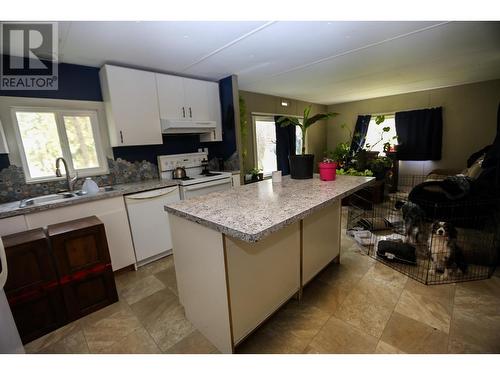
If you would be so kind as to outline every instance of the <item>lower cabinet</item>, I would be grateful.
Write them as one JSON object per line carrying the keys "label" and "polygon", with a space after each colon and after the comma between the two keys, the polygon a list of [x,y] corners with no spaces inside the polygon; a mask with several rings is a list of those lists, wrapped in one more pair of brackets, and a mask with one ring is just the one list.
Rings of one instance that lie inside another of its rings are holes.
{"label": "lower cabinet", "polygon": [[5,290],[19,333],[24,344],[31,341],[69,322],[80,318],[117,301],[118,297],[113,274],[104,225],[96,216],[80,219],[48,226],[46,232],[41,228],[34,229],[2,237],[6,253],[9,270]]}
{"label": "lower cabinet", "polygon": [[37,212],[25,215],[27,226],[29,228],[37,228],[62,222],[86,217],[95,215],[101,220],[105,227],[112,267],[114,271],[128,266],[134,264],[136,260],[124,201],[122,196],[84,203]]}

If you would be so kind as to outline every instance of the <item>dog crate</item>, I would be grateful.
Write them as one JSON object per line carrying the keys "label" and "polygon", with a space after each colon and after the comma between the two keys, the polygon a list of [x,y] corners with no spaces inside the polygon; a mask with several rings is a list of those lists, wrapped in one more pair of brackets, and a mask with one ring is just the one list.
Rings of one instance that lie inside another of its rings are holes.
{"label": "dog crate", "polygon": [[398,190],[393,193],[386,192],[381,203],[373,203],[362,193],[353,194],[349,200],[347,227],[347,234],[353,237],[368,255],[394,269],[424,284],[441,284],[484,279],[489,278],[493,273],[497,264],[500,245],[500,199],[464,200],[450,201],[443,203],[419,200],[416,211],[421,214],[413,222],[403,215],[402,205],[408,203],[408,196],[413,187],[425,180],[427,176],[400,176]]}

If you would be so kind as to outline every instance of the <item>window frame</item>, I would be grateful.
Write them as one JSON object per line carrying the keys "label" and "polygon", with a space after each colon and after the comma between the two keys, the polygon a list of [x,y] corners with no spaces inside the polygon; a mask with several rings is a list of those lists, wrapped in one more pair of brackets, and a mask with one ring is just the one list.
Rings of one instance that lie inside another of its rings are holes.
{"label": "window frame", "polygon": [[[370,129],[370,124],[375,121],[375,117],[383,115],[386,119],[389,118],[396,120],[395,119],[395,113],[383,113],[379,114],[371,114],[369,125],[367,130],[367,134],[365,140],[365,144],[363,145],[363,149],[367,151],[366,145],[366,141],[368,138],[368,133]],[[383,156],[387,156],[386,155],[383,150],[379,151],[379,155]],[[395,120],[394,122],[394,131],[397,138],[397,132],[395,125]],[[397,146],[398,142],[398,141],[396,137],[396,142],[393,143]],[[382,122],[380,129],[384,127]],[[392,137],[390,140],[392,144],[393,142]],[[377,126],[376,124],[373,125]],[[383,140],[382,143],[383,145]]]}
{"label": "window frame", "polygon": [[[267,121],[275,123],[274,117],[277,116],[296,117],[299,121],[303,121],[303,116],[294,115],[282,114],[284,115],[277,114],[251,113],[252,122],[253,144],[253,158],[254,168],[258,168],[257,140],[257,135],[256,124],[257,120],[263,121]],[[272,175],[272,172],[268,173],[263,173],[264,177],[268,177]],[[297,126],[296,128],[296,134],[297,132]]]}
{"label": "window frame", "polygon": [[[98,119],[98,114],[96,110],[86,110],[49,107],[17,106],[10,107],[12,121],[16,138],[16,142],[18,147],[21,161],[25,176],[25,180],[27,184],[64,180],[67,176],[59,177],[55,176],[55,163],[54,166],[54,176],[34,177],[31,176],[27,159],[16,114],[17,112],[50,113],[54,114],[63,158],[65,159],[68,165],[69,174],[72,176],[85,177],[109,174],[109,168],[100,133],[100,125]],[[64,116],[89,116],[96,149],[97,159],[99,166],[94,168],[75,169],[73,163],[70,147],[66,132],[64,120]]]}

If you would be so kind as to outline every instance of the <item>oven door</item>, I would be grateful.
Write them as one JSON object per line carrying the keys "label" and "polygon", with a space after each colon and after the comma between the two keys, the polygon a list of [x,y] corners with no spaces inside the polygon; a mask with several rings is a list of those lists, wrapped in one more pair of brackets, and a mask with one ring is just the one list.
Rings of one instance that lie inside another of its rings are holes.
{"label": "oven door", "polygon": [[204,195],[213,192],[225,190],[232,188],[232,178],[225,178],[219,180],[211,181],[187,186],[183,186],[181,189],[182,195],[181,199],[188,199],[194,197]]}

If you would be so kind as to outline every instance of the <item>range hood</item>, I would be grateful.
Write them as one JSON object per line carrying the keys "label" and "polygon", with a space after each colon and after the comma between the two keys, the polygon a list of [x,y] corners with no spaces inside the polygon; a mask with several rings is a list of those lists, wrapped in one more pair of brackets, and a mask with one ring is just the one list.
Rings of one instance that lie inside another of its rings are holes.
{"label": "range hood", "polygon": [[203,134],[215,132],[216,126],[216,121],[199,121],[179,120],[175,120],[161,119],[161,128],[163,134]]}

